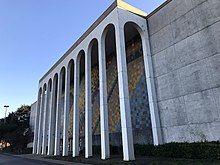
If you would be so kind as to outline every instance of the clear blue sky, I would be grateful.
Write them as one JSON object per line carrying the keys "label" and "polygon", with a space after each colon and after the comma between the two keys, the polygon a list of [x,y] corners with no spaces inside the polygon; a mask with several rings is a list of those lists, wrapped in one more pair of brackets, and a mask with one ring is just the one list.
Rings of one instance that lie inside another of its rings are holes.
{"label": "clear blue sky", "polygon": [[[88,28],[108,7],[113,1],[113,0],[61,0],[0,0],[0,118],[4,117],[5,108],[3,106],[6,104],[10,106],[8,112],[16,111],[22,104],[27,104],[29,105],[36,101],[37,95],[38,81],[50,68],[71,46]],[[166,0],[124,0],[128,3],[148,13],[150,13]]]}

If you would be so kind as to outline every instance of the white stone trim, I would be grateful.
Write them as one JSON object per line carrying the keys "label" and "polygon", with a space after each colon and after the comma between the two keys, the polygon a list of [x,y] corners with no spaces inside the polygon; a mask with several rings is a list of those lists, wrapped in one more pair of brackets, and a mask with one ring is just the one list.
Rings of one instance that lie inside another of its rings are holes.
{"label": "white stone trim", "polygon": [[70,105],[69,107],[70,103],[69,105],[70,99],[69,97],[70,93],[70,66],[68,66],[66,70],[65,79],[65,88],[64,105],[64,114],[63,118],[64,116],[63,131],[63,151],[62,155],[64,156],[68,156],[68,131],[69,125],[68,127],[69,123],[68,125],[69,119],[69,111]]}
{"label": "white stone trim", "polygon": [[126,161],[135,160],[134,152],[133,139],[132,126],[131,119],[130,104],[129,95],[128,82],[127,73],[126,52],[125,48],[124,29],[120,26],[121,22],[118,19],[118,23],[115,29],[116,37],[116,42],[117,62],[118,81],[119,87],[119,95],[120,105],[121,125],[122,134],[123,152],[123,160]]}
{"label": "white stone trim", "polygon": [[92,156],[92,108],[91,91],[91,54],[91,48],[90,46],[86,52],[88,53],[85,56],[85,158],[88,158]]}
{"label": "white stone trim", "polygon": [[75,60],[74,69],[74,101],[73,118],[73,143],[72,148],[73,146],[72,156],[74,157],[79,156],[79,92],[80,74],[80,68],[79,70],[80,65],[80,61],[78,58],[76,62]]}
{"label": "white stone trim", "polygon": [[61,123],[61,115],[60,108],[61,110],[60,106],[61,107],[60,101],[61,103],[62,87],[62,74],[61,72],[58,76],[58,83],[57,87],[58,85],[57,96],[57,100],[56,115],[55,133],[55,140],[54,155],[60,155],[60,133],[61,125],[60,127]]}
{"label": "white stone trim", "polygon": [[52,155],[54,151],[54,134],[55,114],[54,115],[55,111],[54,109],[55,107],[55,83],[54,78],[52,82],[51,80],[51,91],[50,95],[51,95],[49,110],[49,122],[48,137],[48,150],[47,155]]}

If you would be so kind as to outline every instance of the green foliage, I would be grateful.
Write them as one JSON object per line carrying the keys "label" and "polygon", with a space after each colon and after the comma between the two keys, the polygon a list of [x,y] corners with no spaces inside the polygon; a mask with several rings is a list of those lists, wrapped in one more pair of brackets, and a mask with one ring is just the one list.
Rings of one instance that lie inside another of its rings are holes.
{"label": "green foliage", "polygon": [[[197,142],[195,143],[169,143],[157,146],[151,145],[153,144],[145,145],[135,145],[134,147],[136,157],[137,156],[146,156],[155,157],[174,158],[195,159],[207,159],[220,160],[220,142]],[[111,155],[119,155],[123,153],[123,151],[122,146],[110,146],[110,151]],[[96,154],[100,154],[101,150],[101,146],[93,146],[93,153]]]}
{"label": "green foliage", "polygon": [[[114,146],[110,145],[110,151],[111,155],[119,155],[123,153],[123,149],[122,146]],[[93,145],[93,152],[95,155],[99,154],[100,156],[101,152],[101,146],[99,145]]]}
{"label": "green foliage", "polygon": [[123,153],[123,149],[122,146],[114,146],[110,145],[110,153],[113,155],[119,155]]}
{"label": "green foliage", "polygon": [[9,114],[6,118],[6,123],[4,123],[4,119],[1,119],[0,122],[0,140],[10,143],[12,150],[17,148],[18,149],[19,147],[19,150],[24,148],[27,146],[28,140],[29,121],[30,115],[30,106],[26,105],[22,105],[22,106],[18,108],[16,112],[13,112]]}
{"label": "green foliage", "polygon": [[148,144],[150,145],[136,145],[134,146],[135,154],[136,155],[145,156],[145,155],[149,156],[153,156],[153,153],[152,152],[154,148],[154,145]]}
{"label": "green foliage", "polygon": [[161,157],[177,158],[196,159],[220,159],[220,142],[198,142],[196,143],[169,143],[157,146],[149,145],[135,145],[135,151],[136,155],[148,156]]}
{"label": "green foliage", "polygon": [[100,156],[101,152],[101,146],[99,145],[93,145],[92,150],[93,148],[93,154],[96,154],[94,155],[99,154]]}

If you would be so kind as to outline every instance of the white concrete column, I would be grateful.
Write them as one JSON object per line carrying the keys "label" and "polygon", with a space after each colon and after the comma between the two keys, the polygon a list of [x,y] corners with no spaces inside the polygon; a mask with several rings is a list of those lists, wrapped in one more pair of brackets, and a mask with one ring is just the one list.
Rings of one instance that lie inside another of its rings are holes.
{"label": "white concrete column", "polygon": [[40,109],[39,119],[38,134],[38,139],[37,150],[37,154],[41,154],[42,144],[42,132],[43,118],[43,109],[44,105],[45,91],[43,87],[41,98]]}
{"label": "white concrete column", "polygon": [[79,86],[80,78],[80,68],[79,70],[80,61],[78,58],[74,66],[74,101],[73,118],[73,146],[72,156],[74,157],[79,156],[79,92],[80,84]]}
{"label": "white concrete column", "polygon": [[60,132],[61,126],[61,103],[62,87],[62,75],[61,73],[58,77],[58,83],[57,98],[56,114],[55,134],[55,140],[54,155],[60,155],[60,134],[61,130]]}
{"label": "white concrete column", "polygon": [[54,83],[56,82],[52,82],[51,85],[50,99],[49,106],[49,122],[48,137],[48,150],[47,155],[52,155],[54,151],[54,135],[55,121],[54,123],[55,119],[55,85]]}
{"label": "white concrete column", "polygon": [[152,60],[151,55],[150,44],[147,26],[146,26],[141,37],[142,37],[142,41],[143,53],[145,69],[146,78],[148,94],[150,111],[152,128],[153,138],[154,145],[156,145],[163,144],[163,140],[161,130],[160,118],[159,116],[157,100],[156,93],[154,78],[153,71]]}
{"label": "white concrete column", "polygon": [[39,90],[38,95],[37,105],[36,109],[35,118],[34,135],[33,148],[33,149],[32,153],[35,154],[37,153],[37,146],[38,136],[38,132],[39,130],[38,131],[39,126],[38,128],[39,124],[38,123],[39,119],[40,109],[41,98],[42,92],[41,94]]}
{"label": "white concrete column", "polygon": [[69,116],[70,102],[69,98],[70,94],[70,68],[69,66],[66,70],[65,79],[65,88],[64,105],[64,115],[63,132],[63,151],[62,155],[64,156],[68,156],[68,128]]}
{"label": "white concrete column", "polygon": [[87,53],[87,55],[85,57],[85,158],[88,158],[92,156],[92,109],[91,92],[91,51],[90,49]]}
{"label": "white concrete column", "polygon": [[108,118],[108,113],[107,94],[107,90],[106,71],[106,66],[105,43],[104,39],[101,39],[98,43],[98,47],[99,65],[99,75],[100,93],[100,123],[101,131],[100,129],[101,135],[101,159],[105,160],[106,159],[110,158],[109,141],[109,137]]}
{"label": "white concrete column", "polygon": [[45,95],[45,102],[43,111],[44,113],[43,120],[44,118],[43,125],[43,133],[42,148],[42,155],[45,155],[46,154],[47,140],[47,136],[48,120],[48,112],[47,114],[49,102],[50,96],[49,85],[48,83],[47,88]]}
{"label": "white concrete column", "polygon": [[124,161],[126,161],[135,160],[133,142],[133,138],[132,127],[131,118],[130,105],[129,94],[128,83],[127,72],[126,53],[125,46],[124,31],[119,22],[115,29],[116,35],[116,42],[117,62],[118,77],[119,89],[120,108],[121,122],[122,135],[123,149],[123,156]]}

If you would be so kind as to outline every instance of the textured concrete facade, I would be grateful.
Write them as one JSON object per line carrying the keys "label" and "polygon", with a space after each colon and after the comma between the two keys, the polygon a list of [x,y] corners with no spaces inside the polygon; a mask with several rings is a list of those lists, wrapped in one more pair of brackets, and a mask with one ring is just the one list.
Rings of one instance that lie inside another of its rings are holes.
{"label": "textured concrete facade", "polygon": [[30,120],[30,124],[29,122],[31,130],[33,132],[34,132],[35,122],[37,107],[37,102],[36,102],[32,104],[31,107]]}
{"label": "textured concrete facade", "polygon": [[161,123],[164,142],[182,142],[186,141],[191,142],[208,140],[206,141],[220,140],[220,133],[219,129],[220,123],[220,56],[220,0],[173,0],[147,19],[149,28],[150,38],[156,86]]}
{"label": "textured concrete facade", "polygon": [[85,158],[92,157],[92,145],[101,145],[101,159],[106,159],[110,157],[109,145],[122,145],[124,160],[128,161],[135,159],[133,144],[146,144],[151,143],[155,145],[172,142],[216,141],[220,139],[220,87],[220,0],[168,0],[156,10],[146,17],[133,12],[130,8],[122,8],[116,0],[106,11],[60,59],[40,80],[36,113],[33,152],[38,154],[59,155],[67,156],[70,150],[73,157],[80,155],[79,148],[85,147]]}
{"label": "textured concrete facade", "polygon": [[[108,108],[115,105],[113,101],[110,105],[108,100],[113,92],[109,92],[108,84],[112,82],[108,79],[116,78],[118,90],[117,96],[119,101],[118,103],[120,112],[117,116],[120,122],[121,143],[123,147],[123,160],[128,161],[135,159],[134,151],[133,126],[138,126],[137,129],[145,123],[150,123],[134,135],[138,138],[144,134],[143,138],[147,136],[144,130],[148,126],[146,130],[150,136],[148,143],[161,144],[162,140],[158,116],[158,110],[152,68],[152,62],[149,43],[148,31],[145,17],[139,15],[141,12],[121,1],[115,1],[67,52],[40,80],[35,125],[36,130],[34,135],[33,152],[38,154],[59,155],[61,151],[63,156],[68,155],[68,150],[72,152],[73,157],[79,156],[82,146],[82,140],[84,140],[85,152],[85,157],[88,158],[92,156],[92,136],[93,132],[92,127],[92,113],[93,107],[92,100],[91,83],[94,65],[98,65],[98,74],[99,110],[100,135],[101,147],[101,159],[106,159],[110,157],[110,140],[109,124],[108,120],[114,109]],[[132,95],[129,94],[129,89],[135,88],[139,80],[145,81],[140,84],[146,87],[136,91],[137,95],[141,93],[145,94],[145,105],[139,101],[133,101],[132,106],[137,103],[141,103],[142,110],[141,117],[148,116],[145,118],[141,118],[140,122],[132,123],[138,114],[131,117],[131,109],[136,109],[130,106],[130,99]],[[137,69],[138,76],[129,78],[128,73],[129,65],[128,61],[136,60],[140,56],[139,69]],[[130,41],[138,35],[140,48],[136,50],[139,55],[136,53],[129,55],[127,43]],[[108,59],[115,54],[115,67],[117,68],[113,77],[107,77],[107,66],[109,66]],[[68,127],[72,127],[72,137],[69,136]],[[72,107],[72,123],[69,122],[71,111]],[[71,145],[72,151],[67,147]],[[140,80],[141,74],[145,75]],[[139,92],[144,89],[148,91]],[[82,138],[83,131],[85,138]],[[49,131],[46,130],[49,125]],[[139,143],[137,139],[135,143]],[[73,92],[71,96],[71,89]]]}

